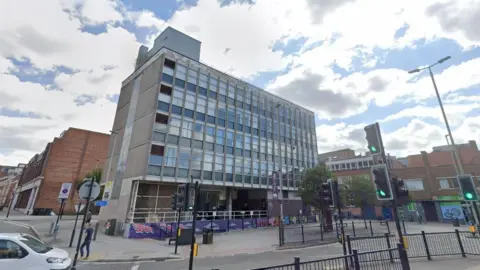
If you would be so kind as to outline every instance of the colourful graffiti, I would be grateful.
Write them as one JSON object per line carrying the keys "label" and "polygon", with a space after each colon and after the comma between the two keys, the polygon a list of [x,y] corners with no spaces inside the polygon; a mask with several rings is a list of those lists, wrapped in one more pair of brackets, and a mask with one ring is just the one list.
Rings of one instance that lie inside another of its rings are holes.
{"label": "colourful graffiti", "polygon": [[[238,230],[246,230],[279,225],[279,217],[275,218],[250,218],[230,220],[201,220],[197,221],[195,231],[199,233],[206,229],[213,229],[214,232],[224,232]],[[158,223],[135,223],[130,226],[129,233],[129,238],[151,238],[160,240],[171,237],[174,235],[177,228],[177,223],[171,223],[162,222]],[[318,222],[319,216],[299,217],[291,216],[293,217],[284,216],[284,225],[295,224],[301,222]],[[192,228],[192,221],[184,221],[180,223],[180,229],[188,229]]]}

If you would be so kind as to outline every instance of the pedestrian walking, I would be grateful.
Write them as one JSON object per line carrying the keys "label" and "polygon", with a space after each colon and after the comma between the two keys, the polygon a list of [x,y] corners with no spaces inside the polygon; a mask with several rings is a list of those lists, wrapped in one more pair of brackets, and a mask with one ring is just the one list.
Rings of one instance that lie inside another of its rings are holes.
{"label": "pedestrian walking", "polygon": [[[92,239],[93,233],[93,229],[90,223],[88,223],[86,224],[85,235],[86,233],[85,238],[80,248],[81,256],[85,258],[83,259],[88,259],[88,258],[90,254],[90,246]],[[84,257],[84,248],[86,248],[86,256]]]}

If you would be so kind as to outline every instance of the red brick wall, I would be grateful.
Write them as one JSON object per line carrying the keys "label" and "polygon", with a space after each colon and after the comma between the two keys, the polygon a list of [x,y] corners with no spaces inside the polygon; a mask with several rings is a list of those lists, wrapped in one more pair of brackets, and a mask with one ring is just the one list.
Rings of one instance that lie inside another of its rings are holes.
{"label": "red brick wall", "polygon": [[[452,152],[432,152],[427,154],[431,166],[453,165]],[[459,152],[461,160],[462,160],[463,164],[480,164],[480,153],[477,149],[471,148],[459,148]],[[408,167],[423,167],[424,163],[421,154],[415,155],[408,156]]]}
{"label": "red brick wall", "polygon": [[[41,185],[39,195],[38,193],[35,208],[51,208],[57,213],[59,208],[58,196],[62,183],[67,182],[74,183],[73,189],[75,190],[75,183],[79,180],[84,178],[86,174],[90,172],[97,167],[101,169],[107,154],[110,135],[71,128],[67,130],[62,138],[56,138],[52,144],[44,173],[44,179]],[[72,192],[65,208],[65,213],[74,213],[74,206],[78,199],[78,195]]]}

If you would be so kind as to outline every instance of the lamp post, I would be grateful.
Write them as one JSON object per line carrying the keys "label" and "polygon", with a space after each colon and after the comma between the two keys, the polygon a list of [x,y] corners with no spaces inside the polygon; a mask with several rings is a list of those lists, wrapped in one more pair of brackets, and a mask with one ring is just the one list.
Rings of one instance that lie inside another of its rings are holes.
{"label": "lamp post", "polygon": [[435,66],[443,63],[451,58],[450,56],[447,56],[430,65],[422,68],[417,68],[409,71],[408,73],[411,74],[420,72],[426,69],[428,69],[436,95],[439,105],[441,109],[444,120],[453,149],[454,157],[454,162],[458,169],[457,174],[464,174],[464,169],[459,157],[458,149],[454,141],[450,127],[448,121],[443,105],[436,83],[433,73],[431,68]]}
{"label": "lamp post", "polygon": [[280,221],[279,225],[283,227],[284,218],[283,205],[283,189],[282,168],[282,160],[280,156],[281,149],[280,138],[280,116],[279,118],[281,104],[277,102],[276,106],[277,110],[277,119],[278,131],[277,135],[278,147],[278,153],[280,158],[279,163],[280,169],[278,170],[279,172],[279,178],[278,176],[280,187],[280,191],[278,195],[278,197],[280,208]]}

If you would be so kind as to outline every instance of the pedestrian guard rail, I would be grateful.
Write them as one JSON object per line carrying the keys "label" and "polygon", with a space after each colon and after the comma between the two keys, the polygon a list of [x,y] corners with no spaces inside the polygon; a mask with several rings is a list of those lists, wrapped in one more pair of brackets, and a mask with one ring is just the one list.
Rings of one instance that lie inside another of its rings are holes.
{"label": "pedestrian guard rail", "polygon": [[[463,257],[467,257],[467,255],[480,255],[480,235],[467,231],[460,231],[457,229],[451,232],[437,232],[427,233],[423,231],[421,233],[407,234],[403,236],[404,245],[409,258],[426,258],[431,261],[433,257],[459,255]],[[354,250],[369,251],[380,248],[387,249],[399,241],[398,237],[394,235],[385,235],[381,236],[373,236],[353,237],[347,234],[346,238],[349,254]]]}
{"label": "pedestrian guard rail", "polygon": [[402,270],[408,262],[405,251],[399,244],[397,247],[389,249],[364,252],[359,252],[353,249],[352,253],[344,256],[340,256],[310,261],[301,261],[299,257],[295,257],[293,263],[253,269],[251,270],[323,270],[346,269],[356,270],[363,269]]}

